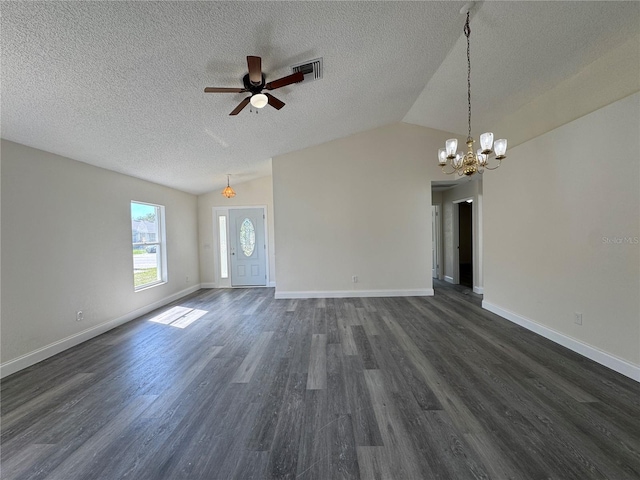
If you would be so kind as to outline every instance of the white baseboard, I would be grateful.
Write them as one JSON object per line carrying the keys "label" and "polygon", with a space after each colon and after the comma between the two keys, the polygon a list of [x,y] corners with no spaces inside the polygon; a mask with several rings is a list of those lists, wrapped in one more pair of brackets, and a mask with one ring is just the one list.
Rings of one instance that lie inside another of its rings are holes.
{"label": "white baseboard", "polygon": [[474,286],[473,288],[473,292],[477,294],[483,294],[483,287]]}
{"label": "white baseboard", "polygon": [[108,331],[118,326],[141,316],[198,290],[202,287],[199,283],[188,288],[148,305],[135,310],[115,319],[103,323],[80,332],[7,362],[0,365],[0,378],[3,378],[57,354],[90,339]]}
{"label": "white baseboard", "polygon": [[342,298],[365,297],[394,297],[417,296],[434,296],[434,291],[432,287],[428,289],[400,290],[360,290],[338,291],[276,291],[274,299],[296,299],[319,298]]}
{"label": "white baseboard", "polygon": [[453,284],[454,284],[454,280],[453,277],[447,276],[445,274],[444,278],[445,282],[447,282]]}
{"label": "white baseboard", "polygon": [[[235,288],[233,287],[218,287],[218,284],[211,282],[207,282],[209,283],[202,283],[200,284],[200,288]],[[269,282],[269,285],[265,285],[268,287],[274,287],[276,286],[276,282]],[[249,287],[240,287],[243,288],[251,288]],[[265,288],[263,287],[255,287],[258,288]]]}
{"label": "white baseboard", "polygon": [[636,381],[640,382],[640,365],[636,365],[614,356],[595,347],[580,341],[515,313],[504,309],[487,301],[482,301],[483,308],[544,337],[615,371]]}

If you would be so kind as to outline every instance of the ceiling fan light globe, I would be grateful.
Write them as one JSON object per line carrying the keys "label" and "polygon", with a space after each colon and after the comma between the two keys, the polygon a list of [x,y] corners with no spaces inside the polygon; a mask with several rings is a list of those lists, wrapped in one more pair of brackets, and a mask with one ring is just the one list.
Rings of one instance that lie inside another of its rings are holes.
{"label": "ceiling fan light globe", "polygon": [[251,96],[250,102],[253,107],[260,109],[266,106],[268,102],[268,98],[265,94],[259,93]]}

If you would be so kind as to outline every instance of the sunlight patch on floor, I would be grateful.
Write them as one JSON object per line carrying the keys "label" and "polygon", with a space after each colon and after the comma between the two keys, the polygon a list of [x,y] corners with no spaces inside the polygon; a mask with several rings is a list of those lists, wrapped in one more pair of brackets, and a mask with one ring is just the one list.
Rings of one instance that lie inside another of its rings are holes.
{"label": "sunlight patch on floor", "polygon": [[208,311],[179,306],[176,306],[148,320],[151,322],[163,324],[183,329],[187,327],[200,318],[205,315]]}

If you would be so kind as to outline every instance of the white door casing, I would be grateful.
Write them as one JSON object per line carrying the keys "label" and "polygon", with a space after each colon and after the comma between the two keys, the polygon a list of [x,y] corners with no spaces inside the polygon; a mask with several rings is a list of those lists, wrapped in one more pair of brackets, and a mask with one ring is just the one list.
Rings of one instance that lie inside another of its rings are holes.
{"label": "white door casing", "polygon": [[432,212],[432,278],[439,278],[439,207],[433,204],[431,208]]}

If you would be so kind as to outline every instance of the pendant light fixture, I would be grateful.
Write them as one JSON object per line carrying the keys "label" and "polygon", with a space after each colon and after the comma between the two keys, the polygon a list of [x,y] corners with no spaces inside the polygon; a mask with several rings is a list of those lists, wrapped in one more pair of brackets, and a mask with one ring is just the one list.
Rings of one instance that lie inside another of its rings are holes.
{"label": "pendant light fixture", "polygon": [[229,183],[229,179],[230,175],[228,173],[227,177],[228,183],[227,181],[227,185],[223,190],[221,194],[227,198],[232,198],[236,196],[236,194],[234,190],[230,187]]}
{"label": "pendant light fixture", "polygon": [[[471,2],[463,7],[461,13],[466,13],[466,22],[464,28],[464,33],[467,39],[467,54],[468,74],[467,78],[468,92],[468,136],[466,142],[468,152],[457,151],[458,142],[455,138],[446,140],[445,147],[438,150],[438,161],[444,174],[454,174],[470,176],[476,173],[482,174],[485,169],[494,170],[500,166],[501,162],[506,157],[507,139],[493,140],[493,133],[483,133],[480,137],[481,148],[474,153],[473,149],[474,141],[471,135],[471,73],[470,50],[470,11],[475,2]],[[489,166],[490,155],[495,154],[492,158],[498,162],[493,166]],[[452,167],[451,171],[446,171],[447,163]]]}

